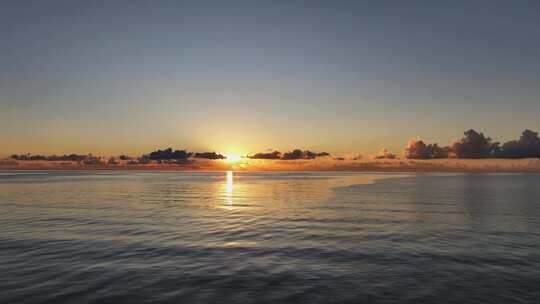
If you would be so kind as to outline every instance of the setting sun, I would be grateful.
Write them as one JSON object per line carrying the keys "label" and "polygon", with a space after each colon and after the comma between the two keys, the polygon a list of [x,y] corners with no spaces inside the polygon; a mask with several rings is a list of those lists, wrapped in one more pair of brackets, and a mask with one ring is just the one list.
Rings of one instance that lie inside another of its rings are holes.
{"label": "setting sun", "polygon": [[225,161],[230,163],[232,162],[236,162],[241,160],[242,158],[243,157],[239,154],[235,153],[225,153],[226,158]]}

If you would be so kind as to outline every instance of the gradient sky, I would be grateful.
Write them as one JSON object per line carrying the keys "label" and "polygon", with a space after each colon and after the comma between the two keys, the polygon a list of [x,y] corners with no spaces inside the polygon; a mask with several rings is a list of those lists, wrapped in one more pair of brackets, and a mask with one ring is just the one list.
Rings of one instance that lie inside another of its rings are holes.
{"label": "gradient sky", "polygon": [[285,150],[298,147],[338,154],[357,153],[372,154],[384,146],[399,153],[411,137],[418,136],[447,145],[469,127],[502,141],[518,137],[524,127],[540,131],[540,1],[200,1],[52,1],[1,1],[0,9],[0,155],[15,153],[58,153],[137,154],[165,147],[252,153],[269,149]]}

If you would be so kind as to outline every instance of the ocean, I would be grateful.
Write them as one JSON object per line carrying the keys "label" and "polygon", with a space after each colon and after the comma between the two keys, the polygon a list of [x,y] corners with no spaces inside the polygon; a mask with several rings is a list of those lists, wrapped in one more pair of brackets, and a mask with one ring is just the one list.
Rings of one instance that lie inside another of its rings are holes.
{"label": "ocean", "polygon": [[538,303],[540,296],[540,174],[439,174],[304,172],[243,173],[237,172],[190,173],[186,172],[86,172],[34,171],[0,173],[0,303]]}

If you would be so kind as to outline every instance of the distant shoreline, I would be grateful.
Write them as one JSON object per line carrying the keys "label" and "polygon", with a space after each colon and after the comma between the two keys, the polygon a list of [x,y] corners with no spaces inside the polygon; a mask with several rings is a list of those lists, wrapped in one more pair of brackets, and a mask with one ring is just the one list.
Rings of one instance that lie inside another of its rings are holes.
{"label": "distant shoreline", "polygon": [[197,172],[204,171],[213,172],[230,170],[247,172],[254,171],[266,172],[279,171],[332,171],[355,172],[437,172],[490,173],[540,173],[540,159],[454,159],[432,160],[406,160],[397,159],[393,160],[379,160],[345,161],[331,160],[273,161],[265,162],[243,161],[231,164],[220,161],[208,161],[200,163],[186,165],[182,164],[144,164],[128,165],[124,164],[112,165],[103,164],[99,165],[88,165],[71,162],[39,161],[21,161],[17,162],[6,160],[0,162],[0,171],[51,171],[55,170],[62,171],[188,171]]}

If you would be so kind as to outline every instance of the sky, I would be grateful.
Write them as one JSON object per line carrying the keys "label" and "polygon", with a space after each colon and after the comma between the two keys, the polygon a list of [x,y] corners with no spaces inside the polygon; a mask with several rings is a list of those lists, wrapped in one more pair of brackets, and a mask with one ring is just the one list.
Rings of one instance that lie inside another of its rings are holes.
{"label": "sky", "polygon": [[0,2],[0,156],[15,153],[92,153],[104,155],[137,154],[168,147],[205,151],[252,153],[275,149],[283,151],[298,147],[341,155],[351,153],[372,154],[384,147],[399,153],[411,137],[419,136],[429,142],[448,144],[461,136],[464,130],[473,128],[501,141],[517,138],[525,127],[540,132],[540,1],[296,1],[75,1],[23,1],[7,0]]}

